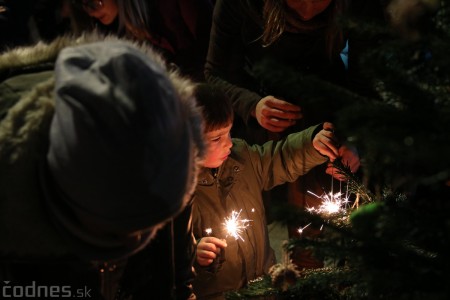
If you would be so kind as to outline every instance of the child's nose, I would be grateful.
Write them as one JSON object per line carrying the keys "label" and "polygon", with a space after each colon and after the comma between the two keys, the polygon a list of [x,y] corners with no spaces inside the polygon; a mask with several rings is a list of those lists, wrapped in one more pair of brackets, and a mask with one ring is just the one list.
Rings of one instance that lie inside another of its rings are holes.
{"label": "child's nose", "polygon": [[229,149],[232,147],[232,142],[231,135],[228,135],[228,136],[225,143],[225,147]]}

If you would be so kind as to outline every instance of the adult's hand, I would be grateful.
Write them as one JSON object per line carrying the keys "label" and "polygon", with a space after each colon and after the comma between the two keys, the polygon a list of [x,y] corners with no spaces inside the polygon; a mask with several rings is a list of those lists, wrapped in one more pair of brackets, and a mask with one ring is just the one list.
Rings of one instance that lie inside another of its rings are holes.
{"label": "adult's hand", "polygon": [[[338,152],[338,157],[341,158],[342,165],[349,167],[350,171],[354,173],[359,169],[360,165],[360,160],[358,152],[355,147],[343,144],[339,147]],[[345,181],[346,179],[344,175],[334,168],[332,163],[329,163],[326,170],[326,173],[341,181]]]}
{"label": "adult's hand", "polygon": [[262,127],[272,132],[281,132],[285,130],[296,123],[296,121],[302,118],[301,109],[299,106],[290,103],[283,100],[278,99],[272,96],[266,96],[260,100],[257,104],[254,112],[254,116]]}

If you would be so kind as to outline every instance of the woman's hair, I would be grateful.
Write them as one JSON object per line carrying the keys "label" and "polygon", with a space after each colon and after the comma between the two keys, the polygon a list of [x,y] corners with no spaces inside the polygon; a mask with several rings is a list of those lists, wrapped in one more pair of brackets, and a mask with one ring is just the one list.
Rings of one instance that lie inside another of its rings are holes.
{"label": "woman's hair", "polygon": [[160,13],[159,5],[157,0],[115,0],[117,3],[119,14],[119,30],[129,34],[134,39],[140,40],[140,41],[152,39],[158,41],[162,36],[166,37],[167,33],[164,29],[162,17]]}
{"label": "woman's hair", "polygon": [[204,122],[204,132],[208,132],[226,127],[233,122],[234,115],[233,113],[233,109],[230,98],[218,87],[205,83],[201,83],[197,85],[195,94],[197,100],[197,104],[201,109]]}
{"label": "woman's hair", "polygon": [[72,30],[77,34],[96,29],[104,33],[110,33],[122,37],[126,37],[132,40],[143,42],[148,42],[161,48],[175,48],[176,42],[175,34],[168,28],[164,22],[162,11],[160,7],[161,0],[110,0],[116,3],[118,11],[118,15],[113,23],[109,25],[104,25],[96,19],[89,16],[82,8],[82,0],[65,0],[70,1],[71,7]]}
{"label": "woman's hair", "polygon": [[116,0],[117,2],[120,23],[119,24],[119,30],[127,31],[131,33],[136,39],[143,40],[148,38],[149,33],[148,31],[150,27],[149,25],[152,19],[149,15],[149,12],[154,11],[150,8],[156,2],[152,1],[128,0]]}
{"label": "woman's hair", "polygon": [[68,19],[69,19],[71,32],[75,35],[80,35],[85,32],[92,31],[96,26],[96,21],[87,14],[82,7],[82,0],[65,0],[65,5],[68,5],[69,12]]}
{"label": "woman's hair", "polygon": [[[263,46],[267,47],[276,42],[286,29],[288,22],[288,8],[284,0],[265,0],[263,8],[263,31],[262,38]],[[330,7],[325,11],[329,11],[327,20],[326,21],[326,40],[327,52],[330,58],[336,53],[338,53],[342,50],[344,42],[342,31],[337,22],[337,18],[347,10],[349,0],[334,0],[330,3]],[[309,21],[304,23],[304,29],[306,30],[310,29],[313,30],[318,28],[313,22]]]}

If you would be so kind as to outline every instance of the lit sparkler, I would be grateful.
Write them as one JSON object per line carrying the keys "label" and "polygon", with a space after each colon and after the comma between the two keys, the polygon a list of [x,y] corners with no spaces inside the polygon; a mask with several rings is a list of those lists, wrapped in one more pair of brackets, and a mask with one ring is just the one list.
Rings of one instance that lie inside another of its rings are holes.
{"label": "lit sparkler", "polygon": [[242,212],[242,208],[239,212],[233,210],[230,216],[226,218],[223,224],[227,233],[227,236],[233,236],[237,241],[237,239],[241,239],[243,241],[242,235],[245,229],[249,226],[250,226],[249,222],[253,221],[251,220],[245,219],[241,219],[240,214]]}
{"label": "lit sparkler", "polygon": [[322,204],[316,208],[312,207],[306,209],[310,212],[313,212],[321,214],[331,215],[345,211],[345,206],[349,203],[348,196],[344,195],[340,192],[335,193],[331,192],[327,194],[324,194],[320,196],[310,191],[306,191],[318,198],[323,200]]}

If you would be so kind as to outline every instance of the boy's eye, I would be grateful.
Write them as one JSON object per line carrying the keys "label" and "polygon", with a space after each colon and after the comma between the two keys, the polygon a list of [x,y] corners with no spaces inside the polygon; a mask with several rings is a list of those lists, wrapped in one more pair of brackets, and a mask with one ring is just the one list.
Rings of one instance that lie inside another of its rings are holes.
{"label": "boy's eye", "polygon": [[218,138],[211,139],[211,142],[218,142],[220,139],[220,137],[216,137]]}

